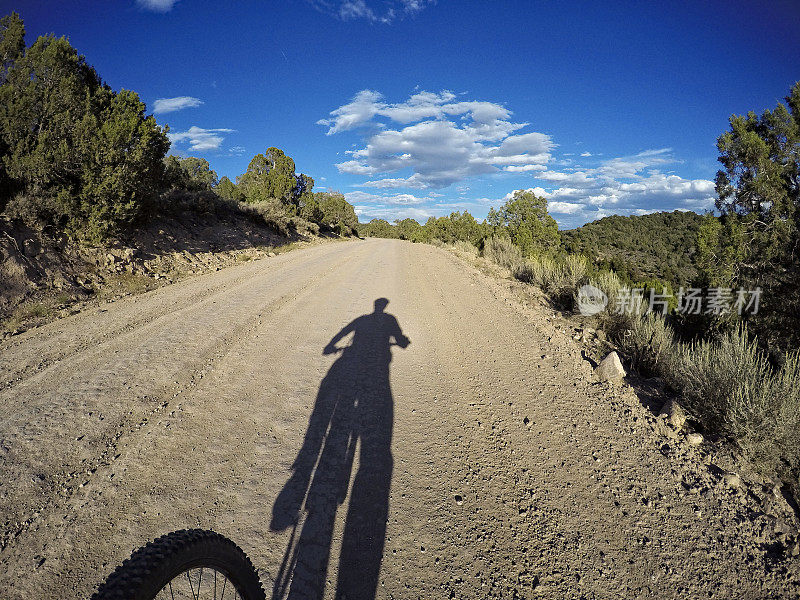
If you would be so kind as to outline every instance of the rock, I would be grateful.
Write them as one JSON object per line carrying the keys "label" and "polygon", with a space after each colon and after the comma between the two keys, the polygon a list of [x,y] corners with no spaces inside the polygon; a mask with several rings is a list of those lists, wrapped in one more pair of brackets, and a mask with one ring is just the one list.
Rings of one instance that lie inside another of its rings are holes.
{"label": "rock", "polygon": [[733,488],[739,488],[741,484],[741,480],[738,474],[732,473],[726,473],[723,477],[723,481],[726,486]]}
{"label": "rock", "polygon": [[267,255],[269,257],[273,257],[277,255],[273,252],[268,252]]}
{"label": "rock", "polygon": [[660,412],[661,415],[666,415],[668,422],[677,429],[680,429],[684,424],[686,420],[686,416],[681,406],[674,400],[670,400],[665,403]]}
{"label": "rock", "polygon": [[703,443],[704,439],[701,433],[689,433],[686,437],[687,441],[690,446],[698,446]]}
{"label": "rock", "polygon": [[596,369],[595,372],[598,378],[603,381],[612,381],[622,379],[626,374],[618,355],[615,351],[611,351],[600,363]]}

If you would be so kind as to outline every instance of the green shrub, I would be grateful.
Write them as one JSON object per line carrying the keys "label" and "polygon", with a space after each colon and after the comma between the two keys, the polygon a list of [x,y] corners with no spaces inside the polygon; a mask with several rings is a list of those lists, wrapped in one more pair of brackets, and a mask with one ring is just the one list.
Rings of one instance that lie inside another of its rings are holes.
{"label": "green shrub", "polygon": [[473,244],[469,242],[463,240],[459,240],[454,243],[453,247],[458,251],[469,255],[474,257],[478,255],[479,252],[477,247]]}
{"label": "green shrub", "polygon": [[635,318],[631,327],[622,334],[620,341],[620,345],[625,353],[631,360],[639,372],[649,375],[659,375],[668,379],[672,379],[676,358],[677,349],[672,330],[665,322],[665,318],[653,312],[640,318]]}
{"label": "green shrub", "polygon": [[299,217],[291,218],[287,213],[282,202],[273,199],[256,202],[238,203],[238,210],[243,214],[249,217],[256,222],[263,224],[286,236],[296,230],[297,226],[301,221]]}
{"label": "green shrub", "polygon": [[196,191],[174,190],[161,196],[158,203],[158,207],[161,212],[179,217],[186,213],[194,213],[200,215],[214,215],[221,216],[232,213],[240,212],[239,203],[223,199],[212,191]]}
{"label": "green shrub", "polygon": [[484,257],[512,272],[516,276],[515,271],[522,266],[524,262],[522,254],[519,248],[513,244],[510,238],[506,236],[492,236],[485,241],[483,252]]}
{"label": "green shrub", "polygon": [[650,314],[633,320],[631,327],[620,339],[620,347],[638,370],[661,376],[669,386],[681,394],[685,407],[706,431],[724,436],[734,441],[757,468],[767,475],[781,479],[789,485],[796,499],[800,498],[800,353],[795,352],[786,356],[784,364],[778,369],[771,365],[755,340],[749,336],[744,326],[722,336],[717,340],[687,344],[676,342],[671,329],[660,315]]}
{"label": "green shrub", "polygon": [[32,227],[48,224],[65,224],[68,218],[64,208],[65,200],[70,194],[63,192],[59,195],[55,196],[35,196],[28,194],[19,194],[12,198],[5,207],[4,214],[12,219],[19,220]]}
{"label": "green shrub", "polygon": [[2,152],[2,166],[11,188],[24,194],[12,209],[12,213],[37,218],[45,224],[57,225],[76,237],[97,242],[114,234],[121,228],[130,225],[145,214],[156,197],[163,179],[164,166],[162,160],[169,146],[166,133],[151,116],[145,116],[145,106],[133,91],[113,92],[66,40],[49,35],[40,37],[27,49],[6,60],[4,80],[0,88],[0,147],[8,150]]}

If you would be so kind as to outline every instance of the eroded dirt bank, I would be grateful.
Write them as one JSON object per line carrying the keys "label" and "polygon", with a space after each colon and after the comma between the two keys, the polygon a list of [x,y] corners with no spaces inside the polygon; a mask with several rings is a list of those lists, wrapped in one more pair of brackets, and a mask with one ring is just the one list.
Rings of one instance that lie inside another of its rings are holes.
{"label": "eroded dirt bank", "polygon": [[272,597],[333,598],[338,588],[350,597],[405,598],[755,598],[796,597],[800,589],[800,571],[789,544],[793,525],[763,509],[770,498],[725,485],[708,459],[678,437],[670,437],[634,395],[594,381],[591,368],[563,328],[534,307],[521,308],[506,283],[488,278],[441,249],[386,239],[324,245],[230,267],[69,317],[5,340],[0,347],[0,545],[0,598],[84,598],[133,548],[167,531],[188,527],[212,528],[235,540],[251,557]]}

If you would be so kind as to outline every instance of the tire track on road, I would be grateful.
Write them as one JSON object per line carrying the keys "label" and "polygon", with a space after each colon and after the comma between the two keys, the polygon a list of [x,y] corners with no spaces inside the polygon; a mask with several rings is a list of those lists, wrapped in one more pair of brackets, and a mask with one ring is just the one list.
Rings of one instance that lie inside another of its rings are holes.
{"label": "tire track on road", "polygon": [[[280,276],[282,270],[296,268],[292,261],[286,259],[287,254],[282,254],[275,258],[264,259],[243,265],[238,265],[213,273],[187,279],[141,295],[115,301],[115,314],[109,315],[106,305],[90,308],[83,312],[45,325],[9,339],[0,346],[0,393],[12,389],[60,362],[87,351],[104,342],[135,331],[165,316],[180,310],[189,311],[195,306],[209,299],[229,292],[255,276]],[[304,250],[313,256],[305,258],[323,260],[326,252],[318,246]],[[316,263],[309,259],[307,267],[312,269]]]}
{"label": "tire track on road", "polygon": [[[351,248],[346,254],[323,255],[313,263],[313,278],[307,281],[299,278],[300,286],[261,301],[262,285],[260,272],[241,282],[239,287],[226,290],[215,300],[207,299],[200,304],[215,303],[235,299],[247,301],[230,320],[234,326],[230,331],[196,341],[189,363],[184,362],[179,374],[168,360],[176,343],[185,351],[189,337],[181,321],[188,310],[197,309],[196,305],[162,316],[135,332],[130,332],[91,349],[90,356],[79,356],[50,370],[47,381],[38,377],[13,390],[0,394],[0,403],[24,405],[23,410],[12,414],[0,421],[0,441],[5,451],[0,457],[0,464],[13,462],[13,468],[4,468],[5,481],[0,482],[0,512],[6,520],[0,532],[0,544],[4,546],[30,528],[38,516],[46,513],[58,498],[67,501],[86,484],[85,479],[116,454],[119,439],[144,427],[149,417],[166,408],[170,400],[197,383],[232,346],[250,334],[265,315],[284,306],[324,277],[329,277],[350,260]],[[51,443],[42,444],[41,432],[47,431],[68,430],[78,429],[75,419],[77,411],[88,412],[89,417],[100,416],[91,431],[76,438],[71,457],[50,455]],[[16,501],[20,491],[29,491],[30,485],[18,485],[27,478],[38,488],[38,496],[44,500],[36,506],[24,506]],[[168,367],[160,376],[129,385],[145,367],[160,362]],[[125,351],[129,354],[100,368],[99,357]],[[207,331],[228,318],[227,313],[220,313],[204,324]],[[296,276],[308,268],[305,262],[291,267],[291,274]],[[164,319],[178,330],[158,329]],[[114,397],[116,406],[103,405],[107,397]],[[48,459],[57,459],[62,463],[60,468],[48,463]],[[256,286],[247,294],[243,294],[242,285]],[[143,351],[134,351],[132,336]],[[327,265],[323,274],[319,273],[319,262]],[[91,377],[83,382],[81,373],[92,373]],[[86,398],[91,398],[95,401],[87,406]],[[24,435],[33,428],[34,436]],[[27,440],[31,437],[36,440],[34,445]],[[72,418],[71,426],[63,427]],[[123,406],[131,410],[118,410]]]}

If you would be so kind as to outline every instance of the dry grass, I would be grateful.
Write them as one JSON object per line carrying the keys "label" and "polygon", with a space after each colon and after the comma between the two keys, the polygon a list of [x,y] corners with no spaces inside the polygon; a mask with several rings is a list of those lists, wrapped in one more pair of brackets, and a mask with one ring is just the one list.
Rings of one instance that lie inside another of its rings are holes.
{"label": "dry grass", "polygon": [[477,247],[471,243],[466,241],[460,240],[454,243],[453,248],[456,251],[467,255],[472,258],[478,257],[479,252]]}
{"label": "dry grass", "polygon": [[625,350],[626,354],[641,373],[648,375],[659,375],[673,371],[676,352],[676,344],[672,331],[666,324],[662,316],[652,313],[633,320],[632,327],[622,333],[621,345]]}
{"label": "dry grass", "polygon": [[577,255],[566,255],[553,258],[545,255],[539,255],[523,261],[514,271],[515,276],[520,280],[535,285],[548,295],[553,302],[561,307],[572,308],[575,303],[575,297],[579,287],[588,281],[588,263],[584,257]]}
{"label": "dry grass", "polygon": [[516,276],[516,270],[523,265],[524,261],[522,254],[518,247],[511,242],[511,239],[505,236],[494,236],[486,240],[483,251],[484,257],[493,262],[506,269]]}
{"label": "dry grass", "polygon": [[800,499],[800,352],[788,354],[782,367],[774,368],[744,327],[726,334],[717,340],[686,344],[675,341],[672,331],[658,314],[635,319],[631,328],[618,339],[621,348],[638,370],[659,376],[682,396],[683,403],[705,430],[731,439],[763,474],[780,479],[789,485],[796,499]]}
{"label": "dry grass", "polygon": [[5,332],[13,332],[23,327],[39,324],[52,318],[53,308],[50,303],[36,302],[21,304],[3,324],[3,328]]}
{"label": "dry grass", "polygon": [[130,273],[124,271],[108,276],[104,285],[96,290],[96,296],[100,299],[108,299],[119,296],[139,294],[150,290],[160,286],[150,277],[144,274]]}

